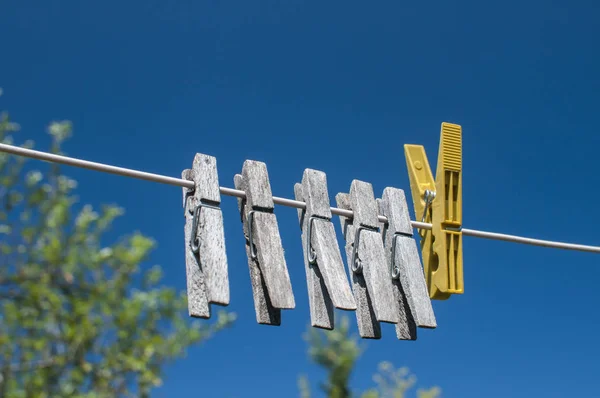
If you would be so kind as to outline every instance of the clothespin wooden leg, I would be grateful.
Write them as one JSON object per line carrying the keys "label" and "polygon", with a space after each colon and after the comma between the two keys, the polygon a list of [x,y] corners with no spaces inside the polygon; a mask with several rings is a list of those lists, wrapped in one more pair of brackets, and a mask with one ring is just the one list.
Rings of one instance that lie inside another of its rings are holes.
{"label": "clothespin wooden leg", "polygon": [[[407,295],[403,287],[398,278],[400,270],[397,263],[393,260],[399,256],[399,251],[391,248],[395,245],[398,248],[398,240],[403,238],[394,232],[393,223],[388,220],[388,224],[381,223],[381,231],[384,241],[387,262],[390,271],[389,276],[392,282],[394,296],[397,304],[399,317],[399,321],[396,325],[396,335],[399,340],[417,340],[417,327],[408,300]],[[384,215],[384,207],[381,199],[377,199],[377,203],[379,208],[379,214]]]}
{"label": "clothespin wooden leg", "polygon": [[[242,221],[246,244],[246,252],[247,256],[254,301],[256,320],[260,324],[279,326],[281,323],[281,310],[273,306],[269,297],[264,279],[258,264],[258,259],[253,258],[250,246],[248,231],[247,215],[248,211],[246,204],[246,199],[238,198],[238,207]],[[236,189],[246,191],[242,175],[236,174],[234,177],[234,185]]]}
{"label": "clothespin wooden leg", "polygon": [[266,165],[261,162],[246,160],[242,170],[241,180],[246,196],[246,212],[243,217],[249,245],[249,257],[256,261],[260,270],[268,296],[273,307],[283,309],[292,309],[296,306],[285,259],[276,217],[273,212],[274,206]]}
{"label": "clothespin wooden leg", "polygon": [[302,183],[295,185],[296,199],[306,203],[306,210],[298,210],[302,233],[302,240],[308,288],[312,326],[328,329],[333,329],[333,306],[347,310],[356,310],[356,304],[348,283],[331,218],[331,214],[325,173],[316,170],[306,169],[303,176]]}
{"label": "clothespin wooden leg", "polygon": [[[189,315],[193,317],[206,318],[210,318],[210,310],[206,288],[204,273],[199,264],[197,256],[192,250],[190,243],[192,238],[193,216],[193,203],[193,191],[183,187],[183,202],[185,221],[184,237],[185,241],[185,253],[186,269],[188,308]],[[188,180],[192,180],[190,168],[182,171],[182,178]]]}
{"label": "clothespin wooden leg", "polygon": [[350,194],[337,194],[336,199],[338,207],[354,211],[352,223],[340,216],[346,241],[346,250],[348,262],[353,281],[353,289],[357,305],[357,319],[361,336],[367,338],[380,338],[381,334],[378,322],[399,323],[399,316],[396,301],[394,297],[382,240],[378,228],[378,209],[371,184],[362,181],[354,180],[351,185]]}
{"label": "clothespin wooden leg", "polygon": [[[308,252],[310,250],[306,237],[309,219],[303,210],[298,209],[299,220],[302,231],[302,242],[307,283],[309,306],[311,321],[311,326],[330,330],[334,328],[334,307],[324,281],[323,277],[319,268],[310,264]],[[294,185],[295,199],[301,201],[305,201],[302,189],[302,184],[296,184]]]}
{"label": "clothespin wooden leg", "polygon": [[362,272],[365,278],[368,293],[372,300],[376,318],[381,322],[397,323],[399,318],[394,297],[382,239],[379,230],[378,212],[377,203],[374,196],[372,185],[362,181],[354,180],[351,185],[350,192],[350,202],[354,215],[354,224],[358,235],[355,239],[354,256],[355,268],[361,267],[357,272]]}
{"label": "clothespin wooden leg", "polygon": [[[356,232],[356,228],[352,220],[340,215],[340,221],[346,243],[345,247],[346,257],[352,283],[352,288],[357,307],[356,311],[356,315],[359,333],[362,338],[377,339],[381,339],[381,328],[379,323],[376,318],[371,298],[367,291],[367,287],[363,273],[357,273],[353,272],[352,260],[353,258],[353,243],[355,239]],[[349,195],[345,193],[338,193],[336,196],[337,207],[346,210],[352,210]]]}
{"label": "clothespin wooden leg", "polygon": [[215,157],[197,153],[193,161],[192,176],[195,184],[194,199],[195,204],[194,215],[197,224],[196,237],[190,244],[197,254],[200,266],[203,270],[206,279],[209,302],[221,305],[228,305],[230,300],[227,259],[224,233],[223,216],[220,207],[220,196],[218,175]]}
{"label": "clothespin wooden leg", "polygon": [[382,230],[389,267],[400,316],[400,321],[396,326],[397,335],[399,339],[416,340],[416,326],[433,328],[437,326],[428,294],[423,271],[420,262],[416,243],[414,239],[405,196],[402,190],[388,187],[384,191],[382,199],[378,199],[380,214],[387,217],[388,222]]}

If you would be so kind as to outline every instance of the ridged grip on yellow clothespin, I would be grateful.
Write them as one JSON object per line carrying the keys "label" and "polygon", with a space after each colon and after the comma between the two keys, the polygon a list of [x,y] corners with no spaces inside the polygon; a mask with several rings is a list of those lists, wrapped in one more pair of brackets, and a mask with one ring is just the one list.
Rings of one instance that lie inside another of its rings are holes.
{"label": "ridged grip on yellow clothespin", "polygon": [[[431,299],[445,300],[453,294],[460,294],[464,293],[463,272],[462,243],[462,126],[449,123],[442,123],[436,177],[434,181],[424,147],[419,145],[405,145],[405,153],[409,175],[411,190],[417,221],[423,221],[432,224],[432,230],[420,230],[423,265]],[[436,192],[431,204],[427,207],[426,192]]]}

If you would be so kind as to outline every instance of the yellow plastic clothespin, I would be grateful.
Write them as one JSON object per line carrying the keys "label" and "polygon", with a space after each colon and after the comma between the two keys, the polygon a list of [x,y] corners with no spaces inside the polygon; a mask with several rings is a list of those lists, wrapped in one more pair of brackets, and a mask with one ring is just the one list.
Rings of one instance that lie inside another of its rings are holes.
{"label": "yellow plastic clothespin", "polygon": [[420,229],[422,255],[424,270],[431,299],[446,300],[453,294],[462,294],[464,290],[463,277],[462,234],[462,132],[461,125],[442,123],[436,177],[434,181],[424,147],[420,145],[405,145],[405,153],[409,175],[411,190],[416,216],[416,220],[432,224],[432,230]]}

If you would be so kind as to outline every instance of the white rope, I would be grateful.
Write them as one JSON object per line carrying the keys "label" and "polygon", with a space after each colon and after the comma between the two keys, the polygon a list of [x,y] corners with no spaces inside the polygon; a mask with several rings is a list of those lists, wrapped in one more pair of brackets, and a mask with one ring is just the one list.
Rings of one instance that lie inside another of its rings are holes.
{"label": "white rope", "polygon": [[[187,180],[115,166],[68,157],[0,143],[0,151],[16,155],[93,170],[117,175],[188,188],[194,188],[194,183]],[[600,253],[600,247],[543,240],[504,234],[468,229],[462,229],[463,235],[539,246],[596,253]],[[273,200],[275,204],[302,209],[307,208],[304,202],[274,196]],[[245,198],[245,191],[224,187],[220,187],[220,194],[241,198]],[[349,218],[353,218],[353,211],[331,207],[332,214]],[[420,229],[432,229],[432,224],[416,221],[411,221],[412,227]],[[379,222],[387,223],[387,218],[379,215]]]}
{"label": "white rope", "polygon": [[505,234],[490,232],[468,229],[463,228],[462,231],[463,235],[488,239],[505,241],[525,244],[537,246],[556,248],[562,249],[595,253],[600,253],[600,247],[577,244],[544,240]]}

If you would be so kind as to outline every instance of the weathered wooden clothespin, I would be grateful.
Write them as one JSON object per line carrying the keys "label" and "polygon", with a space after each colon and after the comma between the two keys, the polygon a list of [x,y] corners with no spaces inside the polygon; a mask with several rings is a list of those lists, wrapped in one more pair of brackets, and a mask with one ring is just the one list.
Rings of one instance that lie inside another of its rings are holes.
{"label": "weathered wooden clothespin", "polygon": [[238,201],[246,240],[246,248],[254,299],[257,322],[261,324],[280,325],[281,321],[280,309],[295,309],[295,301],[285,259],[276,216],[273,212],[274,205],[266,165],[262,162],[247,160],[243,166],[242,174],[234,177],[235,188],[245,191],[247,198]]}
{"label": "weathered wooden clothespin", "polygon": [[434,181],[424,147],[419,145],[405,145],[405,152],[415,213],[417,220],[432,224],[432,230],[420,229],[423,262],[430,298],[443,300],[448,298],[453,294],[460,294],[464,292],[463,275],[462,234],[462,131],[459,125],[442,122],[436,177]]}
{"label": "weathered wooden clothespin", "polygon": [[209,318],[210,314],[209,302],[220,305],[229,305],[230,298],[227,261],[224,234],[223,216],[220,207],[220,196],[216,158],[202,154],[196,154],[192,169],[183,170],[182,178],[194,181],[195,188],[191,190],[183,187],[184,209],[186,222],[185,227],[186,263],[188,303],[189,315],[194,317]]}
{"label": "weathered wooden clothespin", "polygon": [[381,200],[377,200],[379,207],[379,213],[387,218],[388,222],[382,226],[382,232],[384,239],[386,255],[392,280],[394,294],[399,308],[400,321],[396,326],[396,332],[399,339],[416,340],[417,335],[416,326],[430,328],[436,328],[436,322],[426,285],[417,247],[413,234],[406,198],[403,190],[389,187],[384,190]]}
{"label": "weathered wooden clothespin", "polygon": [[356,310],[359,333],[363,338],[380,338],[381,334],[379,322],[398,323],[400,319],[392,288],[390,274],[385,255],[382,237],[379,232],[378,210],[371,183],[354,180],[351,185],[349,195],[341,193],[336,195],[337,207],[353,211],[353,218],[351,222],[344,217],[340,217],[346,241],[346,251],[348,266],[352,275],[353,290],[357,306]]}
{"label": "weathered wooden clothespin", "polygon": [[346,310],[356,310],[356,304],[349,285],[338,245],[334,226],[331,221],[331,213],[325,172],[310,169],[305,169],[301,183],[295,184],[294,188],[296,200],[306,202],[306,210],[299,209],[298,213],[300,225],[302,230],[302,241],[307,282],[311,321],[311,326],[327,329],[334,329],[334,307]]}

